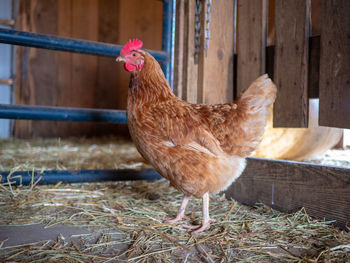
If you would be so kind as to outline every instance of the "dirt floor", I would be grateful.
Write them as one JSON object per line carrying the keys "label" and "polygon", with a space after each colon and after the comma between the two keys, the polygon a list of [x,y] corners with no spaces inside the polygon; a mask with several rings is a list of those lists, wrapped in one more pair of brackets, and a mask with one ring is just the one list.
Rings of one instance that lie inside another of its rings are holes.
{"label": "dirt floor", "polygon": [[[7,184],[0,184],[0,262],[244,262],[350,262],[350,233],[334,228],[331,223],[310,218],[303,209],[293,214],[281,213],[259,204],[254,207],[242,205],[232,200],[228,200],[221,194],[212,196],[210,202],[210,215],[217,220],[206,233],[192,235],[190,231],[183,228],[182,224],[199,224],[201,219],[201,201],[194,198],[190,203],[185,222],[173,224],[164,223],[163,218],[174,216],[181,202],[182,194],[170,187],[165,180],[152,181],[63,184],[40,186],[33,181],[31,185],[15,187]],[[150,167],[139,155],[131,142],[115,138],[96,139],[41,140],[0,140],[0,170],[88,169],[127,168],[141,169]]]}

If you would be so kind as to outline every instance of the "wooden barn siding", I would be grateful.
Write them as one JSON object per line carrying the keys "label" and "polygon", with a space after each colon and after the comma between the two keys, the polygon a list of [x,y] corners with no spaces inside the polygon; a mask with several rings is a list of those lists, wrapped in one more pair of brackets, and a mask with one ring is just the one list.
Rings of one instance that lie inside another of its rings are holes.
{"label": "wooden barn siding", "polygon": [[[289,42],[289,31],[298,29],[289,23],[280,23],[279,27],[280,31],[286,30],[287,34],[280,42],[291,50],[287,55],[275,57],[275,24],[276,0],[265,1],[243,0],[237,0],[237,34],[236,38],[237,52],[234,56],[234,62],[232,66],[231,60],[227,60],[219,67],[215,62],[211,63],[210,74],[203,74],[203,61],[208,60],[203,51],[199,65],[194,60],[194,33],[195,1],[181,0],[177,2],[177,21],[175,51],[175,63],[174,92],[180,97],[190,102],[197,102],[216,103],[224,101],[231,102],[231,94],[239,95],[256,78],[266,71],[272,79],[282,79],[284,89],[280,92],[276,103],[282,107],[276,115],[276,119],[281,123],[276,122],[277,126],[306,126],[308,113],[307,111],[308,98],[318,98],[319,90],[320,36],[314,36],[309,39],[310,33],[310,20],[312,20],[312,31],[315,35],[320,33],[320,0],[304,1],[295,2],[294,0],[279,2],[285,5],[295,5],[292,12],[303,16],[303,20],[306,24],[300,23],[296,24],[304,34],[298,34],[299,38]],[[224,64],[226,68],[231,67],[234,74],[233,85],[228,87],[222,84],[222,79],[229,71],[220,70]],[[203,92],[203,84],[209,81],[217,83],[207,87],[207,92]],[[220,36],[220,32],[216,30],[217,26],[210,25],[211,33]],[[217,50],[212,47],[216,42],[211,39],[209,51],[213,55]],[[277,76],[274,75],[275,62],[279,63]],[[286,72],[290,74],[288,81],[283,79]],[[220,38],[224,41],[229,38],[229,34]],[[230,2],[226,5],[226,9],[232,10]],[[223,22],[221,28],[232,26]],[[295,107],[298,111],[295,117],[292,113]],[[233,28],[233,40],[236,34],[235,28]],[[292,58],[294,63],[285,62]],[[298,67],[291,67],[293,63],[299,65]],[[279,19],[283,19],[285,14],[281,14]],[[296,43],[301,47],[296,50]],[[234,25],[235,21],[227,20]],[[226,91],[231,89],[232,93]],[[256,6],[260,8],[251,8]],[[202,29],[204,25],[202,20]],[[227,56],[231,55],[229,51]],[[283,105],[287,107],[286,111]]]}
{"label": "wooden barn siding", "polygon": [[252,205],[258,203],[262,203],[280,211],[287,212],[295,212],[304,207],[308,215],[321,219],[330,220],[335,220],[335,224],[343,229],[349,228],[350,218],[350,168],[340,167],[330,167],[283,160],[271,160],[259,158],[248,158],[247,167],[240,178],[234,183],[230,187],[226,192],[226,197],[235,199],[243,204]]}
{"label": "wooden barn siding", "polygon": [[[210,11],[211,15],[210,26],[210,36],[209,47],[206,51],[202,48],[199,54],[198,67],[198,93],[197,102],[208,104],[233,102],[233,100],[234,50],[234,30],[233,26],[234,22],[234,1],[216,0],[212,2]],[[202,19],[202,33],[205,29],[205,17],[203,14]],[[203,32],[201,39],[201,45],[204,46],[205,41]],[[205,3],[202,8],[204,14],[207,9],[207,4]],[[221,73],[219,77],[217,72]]]}
{"label": "wooden barn siding", "polygon": [[323,0],[321,11],[321,32],[320,77],[320,125],[327,126],[334,126],[342,128],[350,128],[350,15],[350,0]]}
{"label": "wooden barn siding", "polygon": [[[125,109],[126,105],[126,97],[130,75],[112,58],[108,58],[23,47],[18,48],[16,100],[16,104],[80,107],[92,108]],[[162,5],[161,1],[123,0],[28,0],[19,2],[18,29],[20,30],[58,35],[69,37],[119,44],[125,44],[128,39],[138,37],[144,42],[144,48],[161,50],[162,10]],[[37,137],[55,137],[121,134],[127,134],[127,129],[125,125],[108,124],[17,120],[15,124],[15,136],[24,138]]]}
{"label": "wooden barn siding", "polygon": [[267,16],[268,0],[250,0],[248,1],[238,1],[237,14],[238,12],[237,31],[237,53],[237,94],[241,94],[257,77],[265,73],[266,58],[267,32]]}
{"label": "wooden barn siding", "polygon": [[176,18],[175,49],[174,74],[174,83],[173,85],[175,94],[179,97],[189,102],[193,103],[197,103],[197,94],[198,86],[197,88],[198,76],[198,62],[194,59],[195,45],[194,41],[195,31],[194,27],[195,23],[195,1],[187,0],[178,0],[176,8]]}
{"label": "wooden barn siding", "polygon": [[280,0],[275,2],[275,44],[274,81],[277,85],[278,93],[274,107],[273,118],[274,126],[279,127],[308,127],[308,75],[309,41],[310,30],[311,0]]}
{"label": "wooden barn siding", "polygon": [[195,48],[194,42],[195,36],[195,1],[189,0],[179,0],[177,7],[177,25],[183,25],[183,28],[176,28],[175,59],[176,63],[175,67],[174,86],[175,94],[188,101],[194,103],[207,103],[207,104],[231,102],[233,98],[234,53],[234,17],[235,1],[217,0],[212,2],[211,11],[209,48],[207,52],[203,51],[204,42],[205,18],[204,14],[207,9],[205,1],[201,1],[201,33],[201,51],[198,56],[198,61],[194,60]]}

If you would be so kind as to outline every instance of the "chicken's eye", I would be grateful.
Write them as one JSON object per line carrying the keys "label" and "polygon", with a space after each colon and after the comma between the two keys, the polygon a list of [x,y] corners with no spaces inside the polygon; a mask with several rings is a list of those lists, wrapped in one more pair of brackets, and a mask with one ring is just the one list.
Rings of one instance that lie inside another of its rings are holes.
{"label": "chicken's eye", "polygon": [[131,55],[134,57],[137,55],[134,53]]}

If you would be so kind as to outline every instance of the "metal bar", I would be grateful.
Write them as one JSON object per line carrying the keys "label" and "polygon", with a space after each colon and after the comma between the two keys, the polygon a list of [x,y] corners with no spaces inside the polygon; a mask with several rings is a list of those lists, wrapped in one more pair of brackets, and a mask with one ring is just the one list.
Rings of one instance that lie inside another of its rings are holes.
{"label": "metal bar", "polygon": [[102,181],[120,181],[143,180],[153,180],[162,178],[154,169],[144,169],[139,171],[135,170],[107,170],[67,170],[57,171],[57,170],[38,172],[40,171],[17,171],[12,173],[8,171],[4,172],[0,172],[0,181],[3,185],[5,183],[9,183],[12,185],[29,185],[34,183],[39,185],[48,184],[57,184],[58,182],[69,183],[101,182]]}
{"label": "metal bar", "polygon": [[[51,35],[28,32],[9,29],[0,29],[0,43],[2,43],[32,47],[71,52],[79,53],[102,56],[110,57],[114,57],[118,56],[123,46],[113,44],[91,41],[62,37]],[[169,60],[169,56],[167,52],[163,51],[156,51],[144,49],[148,52],[157,60],[161,63],[167,63]]]}
{"label": "metal bar", "polygon": [[174,48],[175,25],[175,10],[176,6],[175,4],[175,0],[164,0],[163,3],[163,16],[162,39],[162,50],[169,54],[170,60],[167,64],[163,64],[162,68],[165,75],[172,89],[173,76],[173,73],[172,68],[173,70]]}
{"label": "metal bar", "polygon": [[36,106],[16,105],[12,105],[0,104],[0,118],[7,119],[15,119],[38,120],[61,121],[97,122],[127,123],[126,116],[126,112],[122,110],[91,109],[79,108],[58,107]]}

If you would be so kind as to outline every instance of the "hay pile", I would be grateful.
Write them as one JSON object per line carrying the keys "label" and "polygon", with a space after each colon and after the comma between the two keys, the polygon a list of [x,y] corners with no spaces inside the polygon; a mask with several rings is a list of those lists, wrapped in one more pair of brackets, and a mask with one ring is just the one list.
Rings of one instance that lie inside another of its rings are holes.
{"label": "hay pile", "polygon": [[139,154],[131,141],[115,137],[103,137],[101,138],[94,138],[88,139],[84,138],[56,139],[32,139],[28,140],[12,139],[0,140],[0,170],[28,170],[37,169],[41,170],[94,169],[121,169],[125,168],[134,169],[151,168]]}
{"label": "hay pile", "polygon": [[[75,241],[68,242],[58,235],[57,240],[46,241],[9,248],[0,248],[0,262],[7,262],[350,262],[350,234],[332,227],[329,222],[323,222],[312,219],[302,210],[293,214],[280,213],[262,205],[251,207],[238,204],[233,200],[227,200],[221,195],[212,196],[210,204],[210,215],[217,220],[206,233],[193,236],[179,224],[164,224],[162,218],[175,215],[181,201],[182,195],[162,180],[151,182],[115,182],[105,183],[40,186],[35,185],[14,187],[0,184],[0,225],[21,225],[41,223],[51,227],[57,224],[63,224],[90,230],[90,234],[78,235]],[[71,140],[31,142],[6,141],[1,143],[1,169],[16,168],[75,169],[113,168],[126,166],[146,167],[137,152],[132,147],[129,142],[111,141],[107,139],[97,142],[83,139],[77,141]],[[189,205],[187,223],[201,223],[201,200],[192,200]],[[17,151],[24,159],[10,158],[9,151]],[[3,148],[4,144],[17,144],[17,146]],[[55,151],[59,148],[63,148],[64,154]],[[0,240],[0,247],[5,244],[4,240]],[[45,157],[38,153],[39,147]],[[104,162],[105,166],[101,167],[99,161]],[[96,153],[96,161],[92,153]],[[119,150],[124,153],[118,155]],[[106,164],[107,159],[112,161]]]}

